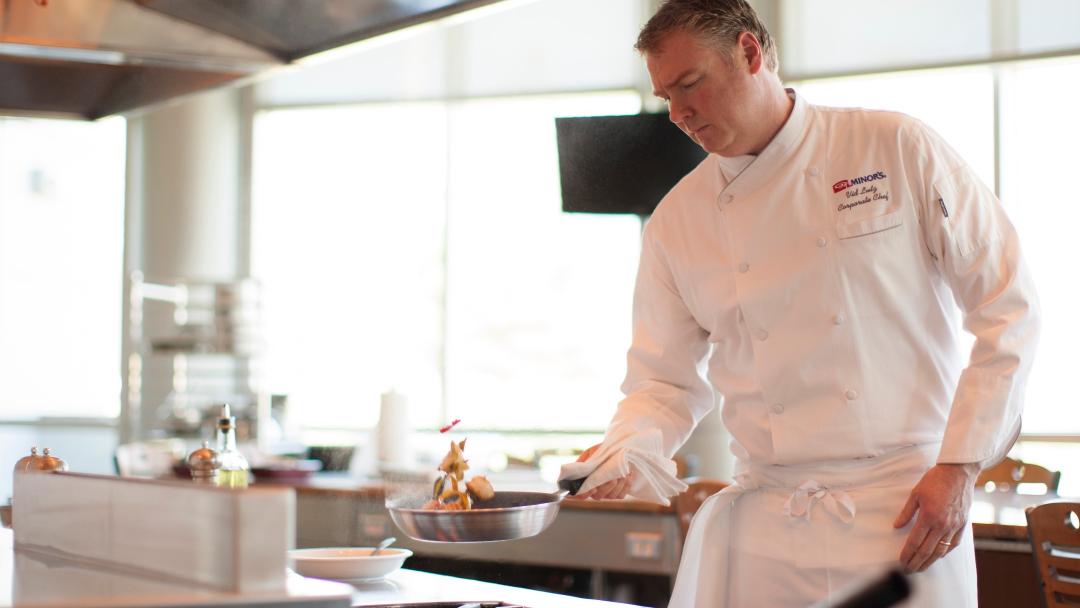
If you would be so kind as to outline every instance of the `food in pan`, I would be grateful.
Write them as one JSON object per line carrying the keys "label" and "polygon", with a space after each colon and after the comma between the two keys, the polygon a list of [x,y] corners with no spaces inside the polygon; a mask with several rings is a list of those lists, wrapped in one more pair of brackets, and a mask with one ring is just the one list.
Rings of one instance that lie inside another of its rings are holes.
{"label": "food in pan", "polygon": [[465,484],[471,495],[480,500],[489,500],[494,497],[494,490],[490,482],[485,476],[477,475]]}
{"label": "food in pan", "polygon": [[470,510],[476,500],[488,500],[494,496],[494,491],[490,482],[482,475],[473,476],[468,482],[464,482],[465,472],[469,467],[463,453],[466,440],[457,443],[450,441],[450,449],[437,469],[443,474],[434,482],[432,499],[423,505],[423,509],[442,510]]}

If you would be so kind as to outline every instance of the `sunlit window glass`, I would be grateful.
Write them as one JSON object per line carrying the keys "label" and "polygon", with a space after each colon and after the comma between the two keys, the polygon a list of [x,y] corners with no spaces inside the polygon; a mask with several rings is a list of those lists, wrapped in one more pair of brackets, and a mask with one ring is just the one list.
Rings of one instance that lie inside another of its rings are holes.
{"label": "sunlit window glass", "polygon": [[869,72],[901,66],[929,65],[989,58],[992,50],[991,26],[996,5],[1006,5],[985,0],[906,0],[899,2],[888,0],[777,0],[777,4],[769,3],[751,3],[757,6],[775,6],[779,23],[774,33],[780,41],[781,63],[787,73],[806,74]]}
{"label": "sunlit window glass", "polygon": [[1080,222],[1080,197],[1070,182],[1080,164],[1080,152],[1075,144],[1080,138],[1080,121],[1077,117],[1075,100],[1080,96],[1080,60],[1073,58],[1066,61],[1050,61],[1017,66],[1003,72],[1002,165],[1003,198],[1020,233],[1026,258],[1039,291],[1044,329],[1028,385],[1024,427],[1026,433],[1080,433],[1080,408],[1076,407],[1075,374],[1076,346],[1080,333],[1080,291],[1076,279],[1076,227]]}
{"label": "sunlit window glass", "polygon": [[111,417],[119,414],[121,348],[124,205],[125,123],[121,118],[90,122],[36,119],[0,118],[0,388],[0,418],[35,418],[43,416]]}
{"label": "sunlit window glass", "polygon": [[305,427],[370,428],[378,417],[380,393],[393,389],[408,395],[415,418],[435,420],[442,402],[440,373],[445,205],[445,108],[438,102],[264,111],[256,119],[253,191],[253,274],[264,283],[264,311],[268,345],[264,380],[267,391],[288,395],[291,413]]}
{"label": "sunlit window glass", "polygon": [[561,212],[554,120],[556,116],[628,114],[640,110],[639,95],[624,93],[476,100],[455,105],[451,120],[447,357],[447,407],[451,417],[469,419],[473,426],[492,428],[576,429],[605,427],[619,398],[630,335],[631,297],[639,247],[640,223],[635,216],[593,216]]}

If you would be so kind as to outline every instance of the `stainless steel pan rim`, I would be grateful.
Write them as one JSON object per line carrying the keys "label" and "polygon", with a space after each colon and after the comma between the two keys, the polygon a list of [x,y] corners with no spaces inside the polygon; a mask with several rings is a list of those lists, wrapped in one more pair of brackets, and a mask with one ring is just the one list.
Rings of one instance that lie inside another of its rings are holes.
{"label": "stainless steel pan rim", "polygon": [[413,539],[432,542],[490,542],[530,537],[540,533],[551,524],[558,512],[563,495],[538,492],[499,492],[489,501],[478,501],[471,511],[454,511],[428,510],[391,502],[387,506],[393,521],[407,535]]}

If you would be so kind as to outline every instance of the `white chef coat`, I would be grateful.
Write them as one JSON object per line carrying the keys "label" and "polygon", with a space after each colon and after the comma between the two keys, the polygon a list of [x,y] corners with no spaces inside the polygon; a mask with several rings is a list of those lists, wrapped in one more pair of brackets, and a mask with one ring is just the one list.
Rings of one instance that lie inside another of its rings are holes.
{"label": "white chef coat", "polygon": [[[936,462],[991,462],[1005,454],[1018,432],[1025,383],[1038,333],[1037,303],[1030,277],[1021,260],[1017,237],[999,202],[949,146],[921,122],[898,113],[812,106],[789,90],[796,103],[785,125],[761,153],[738,172],[711,154],[664,198],[646,226],[634,299],[634,324],[624,394],[608,433],[660,428],[669,458],[714,405],[713,387],[722,397],[722,416],[742,471],[866,460],[869,469],[916,445],[924,461],[919,473]],[[871,512],[905,497],[919,475],[908,474],[903,490],[863,500]],[[821,555],[801,558],[798,567],[841,565]],[[976,339],[965,365],[960,328]],[[791,547],[766,547],[757,554],[784,559]],[[809,474],[789,480],[789,491],[815,476]],[[855,517],[853,525],[880,524],[874,517]],[[888,548],[892,561],[900,554],[895,538]],[[776,512],[783,499],[758,505]],[[699,605],[721,605],[722,599],[699,600]]]}

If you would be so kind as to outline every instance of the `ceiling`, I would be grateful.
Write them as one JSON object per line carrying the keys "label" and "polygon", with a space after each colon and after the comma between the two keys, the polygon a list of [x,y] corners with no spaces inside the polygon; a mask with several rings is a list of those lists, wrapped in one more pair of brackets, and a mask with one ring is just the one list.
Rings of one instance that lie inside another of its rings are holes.
{"label": "ceiling", "polygon": [[272,69],[327,50],[495,2],[500,0],[0,0],[0,114],[48,115],[92,119],[122,113],[214,87],[245,82]]}

